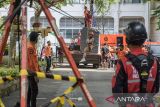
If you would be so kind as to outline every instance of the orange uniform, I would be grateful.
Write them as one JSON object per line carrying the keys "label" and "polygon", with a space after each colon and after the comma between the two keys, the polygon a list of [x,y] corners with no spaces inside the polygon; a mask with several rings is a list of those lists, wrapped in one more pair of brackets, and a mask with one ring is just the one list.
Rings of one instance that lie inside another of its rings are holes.
{"label": "orange uniform", "polygon": [[46,46],[45,49],[45,56],[48,57],[52,55],[52,48],[50,46]]}
{"label": "orange uniform", "polygon": [[85,23],[85,27],[91,27],[92,17],[92,16],[89,10],[85,9],[84,12],[85,19],[84,17]]}
{"label": "orange uniform", "polygon": [[122,50],[118,50],[117,54],[118,52],[118,58],[121,59],[124,57],[125,57],[125,55],[130,51],[127,47],[123,47],[125,48],[121,51]]}
{"label": "orange uniform", "polygon": [[[28,42],[27,45],[27,54],[28,66],[28,70],[31,72],[35,72],[40,71],[40,69],[38,63],[37,52],[36,48],[34,44],[30,42]],[[22,57],[23,57],[23,56],[22,55]]]}

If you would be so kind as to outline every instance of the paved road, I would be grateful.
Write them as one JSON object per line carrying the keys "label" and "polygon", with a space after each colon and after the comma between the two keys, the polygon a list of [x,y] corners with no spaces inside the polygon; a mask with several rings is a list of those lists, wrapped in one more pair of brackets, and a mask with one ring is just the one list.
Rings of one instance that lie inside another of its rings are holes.
{"label": "paved road", "polygon": [[[111,92],[111,77],[113,74],[113,69],[103,70],[99,69],[83,68],[83,69],[81,68],[80,70],[82,74],[86,81],[87,86],[97,105],[97,107],[116,107],[105,100],[106,98],[112,95]],[[39,92],[37,105],[39,107],[50,100],[50,99],[62,94],[65,89],[66,89],[73,84],[73,83],[62,81],[56,81],[48,79],[41,79],[39,85]],[[74,99],[75,98],[82,98],[82,101],[78,101],[74,100],[77,106],[78,107],[89,107],[82,92],[79,87],[73,92],[73,93],[68,96]],[[18,91],[11,93],[10,96],[3,98],[4,104],[5,102],[6,107],[13,107],[14,104],[18,101],[19,97],[19,91]],[[57,74],[69,75],[73,75],[70,68],[64,68],[64,66],[61,70],[61,68],[55,68],[52,73]],[[55,107],[55,105],[51,105],[50,107]],[[65,107],[69,107],[67,104]]]}

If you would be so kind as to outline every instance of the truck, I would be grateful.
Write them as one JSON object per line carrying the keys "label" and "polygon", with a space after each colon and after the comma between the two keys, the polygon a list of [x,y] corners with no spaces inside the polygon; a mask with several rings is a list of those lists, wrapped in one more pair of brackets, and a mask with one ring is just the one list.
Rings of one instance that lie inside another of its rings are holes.
{"label": "truck", "polygon": [[[101,34],[100,37],[100,42],[101,46],[105,43],[106,43],[110,46],[114,46],[118,47],[119,45],[120,44],[121,44],[125,47],[127,47],[126,40],[126,36],[123,34]],[[160,50],[159,52],[160,48],[160,42],[155,42],[147,41],[143,44],[147,46],[149,51],[155,56],[159,59],[160,62]]]}
{"label": "truck", "polygon": [[[93,68],[98,68],[101,63],[101,56],[99,52],[100,51],[99,48],[100,50],[99,45],[99,33],[100,35],[99,31],[92,29],[90,29],[85,27],[81,30],[80,45],[80,46],[75,45],[74,48],[70,49],[70,50],[75,62],[76,62],[76,66],[77,64],[78,68],[81,63],[85,66],[89,64],[92,64],[93,66]],[[90,31],[94,32],[94,44],[93,44],[94,46],[91,52],[87,53],[86,60],[85,62],[80,62],[80,61],[82,58],[84,53],[84,49],[87,45],[88,32],[90,32]]]}

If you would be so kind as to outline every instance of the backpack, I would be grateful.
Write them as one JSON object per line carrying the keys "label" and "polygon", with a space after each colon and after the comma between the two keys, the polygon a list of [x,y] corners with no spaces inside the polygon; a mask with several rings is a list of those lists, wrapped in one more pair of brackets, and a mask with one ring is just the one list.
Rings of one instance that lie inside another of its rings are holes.
{"label": "backpack", "polygon": [[128,60],[132,62],[132,64],[138,72],[140,80],[140,87],[141,85],[140,90],[141,91],[139,92],[146,93],[147,79],[148,81],[149,76],[149,72],[151,68],[153,65],[154,61],[154,57],[153,55],[149,53],[147,56],[143,54],[136,56],[132,54],[129,52],[129,53],[125,55],[128,59]]}
{"label": "backpack", "polygon": [[107,47],[103,47],[102,50],[103,53],[105,54],[109,53],[109,49]]}

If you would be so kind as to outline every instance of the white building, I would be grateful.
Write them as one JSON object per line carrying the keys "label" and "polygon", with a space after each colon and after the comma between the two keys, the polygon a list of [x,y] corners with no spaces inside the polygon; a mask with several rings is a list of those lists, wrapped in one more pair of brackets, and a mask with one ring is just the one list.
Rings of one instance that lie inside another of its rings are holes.
{"label": "white building", "polygon": [[[141,2],[144,0],[121,0],[121,2],[114,4],[112,4],[110,9],[109,11],[105,13],[104,17],[94,14],[95,24],[96,25],[95,28],[96,28],[102,33],[104,32],[105,34],[109,33],[113,34],[118,33],[122,33],[123,30],[126,25],[131,21],[137,20],[143,22],[147,30],[149,37],[147,37],[153,41],[159,41],[160,39],[160,32],[158,31],[156,31],[156,19],[150,14],[152,13],[151,10],[155,8],[157,3],[148,3],[150,2],[145,3]],[[79,22],[75,21],[73,18],[69,18],[61,14],[54,11],[55,10],[50,10],[52,14],[56,19],[56,22],[59,29],[66,42],[69,43],[71,39],[72,38],[77,35],[78,32],[82,29],[84,25],[83,25]],[[66,11],[69,14],[82,21],[83,22],[84,21],[84,17],[83,13],[84,9],[84,0],[75,0],[73,6],[68,6],[62,7],[62,10]],[[32,29],[32,25],[34,21],[34,10],[29,8],[28,11],[28,29]],[[40,19],[41,24],[42,22],[42,27],[46,27],[49,26],[48,22],[44,14],[45,13],[42,13]],[[2,15],[6,15],[6,13],[4,9],[0,9],[0,16]],[[103,25],[102,23],[103,21]]]}

